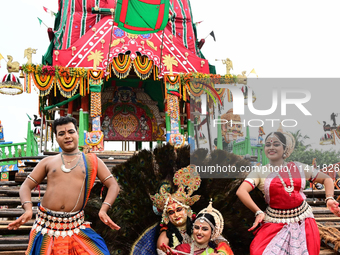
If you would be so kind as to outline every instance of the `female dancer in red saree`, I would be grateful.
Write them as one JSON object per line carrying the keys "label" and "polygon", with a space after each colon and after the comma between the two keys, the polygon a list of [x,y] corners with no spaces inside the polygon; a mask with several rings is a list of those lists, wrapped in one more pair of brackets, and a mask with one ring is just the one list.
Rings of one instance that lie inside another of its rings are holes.
{"label": "female dancer in red saree", "polygon": [[[294,138],[288,133],[275,132],[268,135],[265,141],[265,152],[270,162],[268,165],[260,167],[252,171],[238,189],[237,194],[241,201],[251,210],[255,213],[256,220],[249,231],[253,230],[259,223],[263,223],[258,230],[255,231],[255,237],[250,247],[250,254],[254,255],[267,254],[318,255],[320,251],[320,238],[318,229],[312,212],[312,208],[307,204],[305,196],[303,192],[307,180],[323,183],[325,187],[327,207],[338,217],[340,213],[338,203],[333,199],[334,192],[332,179],[327,175],[318,171],[307,165],[296,162],[291,162],[287,163],[284,161],[293,151],[295,144]],[[268,206],[265,213],[258,207],[248,193],[257,186],[264,194]]]}

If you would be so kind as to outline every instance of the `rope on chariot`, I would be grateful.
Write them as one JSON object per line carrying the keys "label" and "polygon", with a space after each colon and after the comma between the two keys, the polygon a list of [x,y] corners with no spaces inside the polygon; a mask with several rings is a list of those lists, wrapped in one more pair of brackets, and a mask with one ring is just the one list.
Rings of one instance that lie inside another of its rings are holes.
{"label": "rope on chariot", "polygon": [[319,231],[321,239],[326,243],[331,243],[335,246],[333,248],[334,250],[334,251],[338,252],[340,247],[340,231],[333,227],[328,227],[321,224],[317,222],[317,224]]}

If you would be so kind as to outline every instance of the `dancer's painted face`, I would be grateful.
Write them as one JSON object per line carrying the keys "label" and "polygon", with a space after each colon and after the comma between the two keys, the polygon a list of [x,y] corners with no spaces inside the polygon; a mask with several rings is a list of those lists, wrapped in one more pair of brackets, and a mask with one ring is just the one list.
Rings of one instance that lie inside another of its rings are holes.
{"label": "dancer's painted face", "polygon": [[79,136],[73,123],[72,122],[62,125],[58,125],[56,128],[56,139],[59,145],[64,152],[69,152],[69,153],[75,150],[77,150],[78,146],[78,144]]}
{"label": "dancer's painted face", "polygon": [[284,149],[282,144],[280,140],[275,136],[272,136],[268,137],[265,143],[265,153],[268,159],[274,161],[279,160],[283,158]]}
{"label": "dancer's painted face", "polygon": [[193,232],[193,236],[196,242],[201,245],[208,244],[212,234],[212,232],[211,228],[207,222],[203,221],[200,221],[198,218],[194,224]]}
{"label": "dancer's painted face", "polygon": [[178,227],[182,226],[186,224],[187,216],[187,210],[181,205],[175,202],[170,205],[168,205],[167,212],[168,215],[171,223]]}

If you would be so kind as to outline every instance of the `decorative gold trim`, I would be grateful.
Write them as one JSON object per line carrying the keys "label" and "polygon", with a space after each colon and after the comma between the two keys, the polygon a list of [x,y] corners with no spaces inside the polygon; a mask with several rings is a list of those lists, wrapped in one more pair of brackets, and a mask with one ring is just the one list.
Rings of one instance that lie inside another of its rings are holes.
{"label": "decorative gold trim", "polygon": [[155,227],[158,223],[155,223],[155,224],[151,226],[142,233],[137,240],[133,243],[131,251],[129,255],[133,255],[134,254],[134,250],[135,246],[141,239],[145,234],[147,232],[151,229]]}

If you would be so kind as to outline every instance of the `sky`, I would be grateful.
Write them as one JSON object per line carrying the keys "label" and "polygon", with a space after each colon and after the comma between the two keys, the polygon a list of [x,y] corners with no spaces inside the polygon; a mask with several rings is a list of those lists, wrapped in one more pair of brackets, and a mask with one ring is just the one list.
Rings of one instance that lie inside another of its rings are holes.
{"label": "sky", "polygon": [[[210,1],[194,0],[191,4],[194,22],[204,21],[198,25],[198,39],[206,38],[206,42],[202,49],[203,53],[210,63],[216,66],[217,73],[226,74],[226,68],[221,61],[214,60],[230,58],[233,63],[232,74],[240,74],[243,70],[248,74],[254,68],[259,78],[254,74],[249,75],[248,85],[253,88],[257,96],[257,103],[254,107],[266,107],[272,91],[270,85],[261,86],[260,81],[266,84],[270,80],[274,84],[283,78],[304,78],[301,86],[308,90],[306,78],[319,78],[313,80],[312,98],[308,104],[313,116],[304,124],[302,132],[314,137],[309,143],[326,150],[338,148],[340,146],[318,146],[317,139],[323,131],[317,121],[330,123],[329,115],[333,112],[340,112],[336,104],[337,93],[340,89],[336,85],[340,74],[338,61],[340,57],[340,38],[337,34],[340,18],[338,11],[340,7],[340,2],[335,0],[324,1],[306,0],[293,1],[289,0],[282,1],[260,0],[255,1],[245,0],[232,1],[228,0],[214,0]],[[0,52],[6,59],[8,54],[21,64],[28,62],[24,57],[24,50],[29,47],[38,49],[37,54],[33,56],[33,63],[39,63],[49,44],[47,29],[43,24],[39,26],[38,17],[49,27],[53,27],[54,18],[43,10],[43,6],[57,13],[57,0],[17,0],[15,1],[2,1],[1,8],[8,11],[0,15],[1,29]],[[38,96],[37,91],[32,90],[32,94],[24,94],[13,96],[0,94],[0,119],[4,127],[4,133],[6,141],[22,142],[26,136],[28,119],[26,113],[32,116],[38,113]],[[0,76],[1,78],[7,73],[5,60],[1,60]],[[216,37],[216,43],[212,37],[207,37],[213,29]],[[340,123],[340,113],[337,121]]]}
{"label": "sky", "polygon": [[[56,12],[58,4],[57,0],[53,1],[35,0],[26,1],[20,0],[15,1],[1,1],[2,14],[0,16],[0,29],[1,33],[0,48],[0,52],[7,61],[7,55],[13,56],[13,61],[18,61],[20,65],[24,64],[28,61],[24,56],[24,50],[29,47],[37,49],[37,54],[33,54],[32,63],[41,63],[41,57],[46,51],[49,44],[47,29],[42,23],[41,27],[37,18],[38,16],[48,26],[53,27],[54,19],[50,14],[45,12],[42,5]],[[38,115],[38,93],[37,89],[34,90],[32,85],[32,94],[23,93],[13,96],[0,94],[0,119],[4,128],[5,141],[24,142],[27,135],[27,124],[28,120],[27,113],[33,120],[33,114]],[[7,72],[5,59],[1,60],[0,76],[2,78]],[[19,73],[14,74],[18,77]],[[21,82],[23,85],[23,78]]]}

